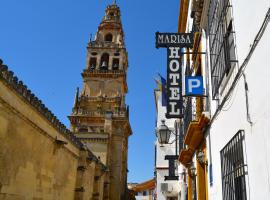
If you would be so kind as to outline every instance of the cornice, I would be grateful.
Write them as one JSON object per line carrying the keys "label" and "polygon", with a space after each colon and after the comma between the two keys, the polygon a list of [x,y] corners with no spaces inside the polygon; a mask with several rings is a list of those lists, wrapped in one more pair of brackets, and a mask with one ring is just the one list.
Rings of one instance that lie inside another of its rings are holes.
{"label": "cornice", "polygon": [[93,142],[94,144],[94,142],[99,143],[108,143],[108,139],[106,138],[81,138],[79,137],[77,138],[83,141]]}

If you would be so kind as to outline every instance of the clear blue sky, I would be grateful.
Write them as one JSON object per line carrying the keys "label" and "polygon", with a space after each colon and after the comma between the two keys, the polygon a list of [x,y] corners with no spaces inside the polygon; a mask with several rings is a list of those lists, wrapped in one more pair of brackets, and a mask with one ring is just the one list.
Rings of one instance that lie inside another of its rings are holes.
{"label": "clear blue sky", "polygon": [[[82,87],[82,79],[80,74],[85,67],[86,59],[86,47],[90,34],[94,34],[103,16],[106,6],[113,0],[0,0],[0,57],[9,67],[45,104],[68,128],[69,122],[67,117],[71,112],[76,86]],[[179,0],[118,0],[117,2],[121,9],[126,44],[129,55],[128,83],[129,91],[126,103],[130,105],[130,118],[133,134],[129,140],[129,158],[128,163],[129,167],[128,182],[141,182],[154,177],[154,144],[155,136],[154,132],[156,115],[153,91],[156,86],[154,78],[158,72],[166,76],[166,49],[155,49],[155,32],[175,32],[177,28],[179,5]]]}

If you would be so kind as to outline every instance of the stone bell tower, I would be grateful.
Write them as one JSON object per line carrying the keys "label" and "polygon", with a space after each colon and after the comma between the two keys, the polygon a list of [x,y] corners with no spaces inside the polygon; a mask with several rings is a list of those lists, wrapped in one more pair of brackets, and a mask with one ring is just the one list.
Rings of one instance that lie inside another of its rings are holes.
{"label": "stone bell tower", "polygon": [[120,13],[120,8],[114,3],[106,8],[105,14],[99,26],[94,40],[89,42],[87,49],[87,57],[86,68],[82,71],[83,83],[83,87],[81,91],[77,90],[74,105],[70,118],[72,132],[83,142],[87,145],[94,154],[108,167],[109,171],[108,182],[104,183],[109,187],[109,197],[106,199],[115,200],[125,199],[125,195],[127,178],[127,162],[128,138],[132,133],[129,121],[129,110],[125,103],[125,97],[128,90],[126,79],[127,75],[128,59],[124,41],[124,34],[121,22]]}

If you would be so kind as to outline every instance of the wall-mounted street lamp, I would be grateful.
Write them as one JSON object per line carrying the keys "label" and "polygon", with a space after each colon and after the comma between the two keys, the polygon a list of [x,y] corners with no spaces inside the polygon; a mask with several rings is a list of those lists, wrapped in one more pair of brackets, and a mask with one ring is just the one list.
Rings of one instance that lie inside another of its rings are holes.
{"label": "wall-mounted street lamp", "polygon": [[169,142],[169,141],[171,133],[175,134],[168,128],[169,127],[165,124],[165,120],[161,120],[161,124],[162,123],[158,128],[157,127],[156,134],[158,138],[158,140],[160,144],[171,144],[174,142],[170,143]]}
{"label": "wall-mounted street lamp", "polygon": [[204,165],[208,165],[208,163],[206,159],[205,160],[205,156],[203,152],[203,151],[200,150],[197,154],[197,160],[198,160],[200,164]]}
{"label": "wall-mounted street lamp", "polygon": [[[175,142],[176,142],[176,146],[175,144],[176,150],[176,155],[167,155],[165,156],[165,160],[168,160],[169,164],[169,176],[165,176],[165,181],[170,180],[178,180],[179,177],[175,175],[175,168],[176,170],[175,162],[178,158],[177,143],[177,132],[175,133],[169,129],[167,125],[165,124],[165,120],[161,120],[161,125],[156,129],[156,133],[158,140],[158,141],[161,145],[165,144],[171,144]],[[171,133],[172,134],[176,135],[175,140],[174,140],[170,143],[169,142]]]}

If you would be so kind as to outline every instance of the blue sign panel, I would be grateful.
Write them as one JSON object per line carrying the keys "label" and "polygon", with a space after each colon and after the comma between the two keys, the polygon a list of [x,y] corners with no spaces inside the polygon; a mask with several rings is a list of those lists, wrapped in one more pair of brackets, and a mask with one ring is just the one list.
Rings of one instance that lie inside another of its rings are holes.
{"label": "blue sign panel", "polygon": [[204,94],[203,87],[203,77],[201,76],[186,76],[185,79],[185,91],[187,96],[202,96]]}

